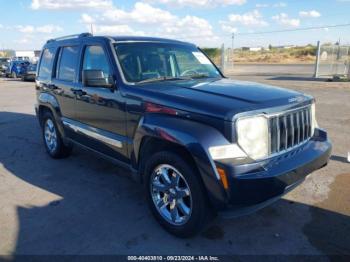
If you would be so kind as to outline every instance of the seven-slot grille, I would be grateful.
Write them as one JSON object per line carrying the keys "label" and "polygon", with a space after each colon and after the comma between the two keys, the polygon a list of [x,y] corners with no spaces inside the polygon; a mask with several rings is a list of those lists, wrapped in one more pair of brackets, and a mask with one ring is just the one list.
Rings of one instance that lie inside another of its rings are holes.
{"label": "seven-slot grille", "polygon": [[302,143],[311,137],[312,133],[312,119],[311,106],[308,106],[284,113],[276,115],[272,115],[269,119],[270,148],[270,154],[274,154],[288,149],[298,145]]}

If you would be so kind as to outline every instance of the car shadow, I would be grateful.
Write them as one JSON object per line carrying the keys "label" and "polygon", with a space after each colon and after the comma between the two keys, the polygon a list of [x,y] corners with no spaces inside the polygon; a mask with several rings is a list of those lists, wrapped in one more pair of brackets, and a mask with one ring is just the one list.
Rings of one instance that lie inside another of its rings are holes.
{"label": "car shadow", "polygon": [[277,76],[279,77],[274,77],[267,79],[270,80],[287,81],[302,81],[325,82],[328,80],[324,78],[319,78],[304,76]]}
{"label": "car shadow", "polygon": [[[0,161],[5,171],[1,176],[4,181],[0,187],[3,199],[0,203],[1,210],[0,214],[8,239],[13,238],[13,243],[8,242],[7,249],[13,255],[81,255],[92,254],[96,255],[109,254],[213,254],[217,255],[238,254],[260,255],[265,254],[334,254],[339,255],[350,254],[350,223],[349,216],[324,209],[283,199],[271,206],[251,215],[229,220],[217,218],[199,235],[190,239],[179,239],[167,233],[156,223],[147,207],[142,186],[132,181],[129,173],[88,152],[75,148],[70,158],[59,160],[52,160],[45,152],[38,123],[33,115],[5,112],[0,112]],[[13,217],[9,212],[13,207],[15,211]],[[4,240],[0,234],[0,241]]]}
{"label": "car shadow", "polygon": [[346,157],[344,157],[336,155],[331,155],[330,160],[331,160],[343,163],[349,163]]}

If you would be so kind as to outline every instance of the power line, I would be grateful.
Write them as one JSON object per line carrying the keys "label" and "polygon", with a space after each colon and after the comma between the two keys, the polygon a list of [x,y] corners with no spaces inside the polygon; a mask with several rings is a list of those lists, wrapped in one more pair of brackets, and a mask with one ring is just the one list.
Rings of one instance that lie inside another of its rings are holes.
{"label": "power line", "polygon": [[[263,34],[280,33],[288,32],[303,31],[319,29],[331,28],[344,27],[350,26],[350,22],[345,24],[329,25],[320,26],[308,27],[292,29],[279,30],[269,31],[256,32],[244,33],[236,33],[217,35],[218,36],[228,36],[235,39],[236,36],[255,35]],[[181,40],[188,41],[188,39],[196,39],[210,38],[214,37],[209,35],[205,36],[201,35],[187,35],[189,36],[177,37]]]}
{"label": "power line", "polygon": [[258,32],[244,33],[235,33],[235,35],[243,36],[246,35],[253,35],[264,34],[279,33],[288,32],[303,31],[319,29],[332,28],[341,27],[345,27],[350,26],[350,23],[346,23],[348,24],[329,25],[313,27],[308,27],[292,29],[281,30],[267,31]]}

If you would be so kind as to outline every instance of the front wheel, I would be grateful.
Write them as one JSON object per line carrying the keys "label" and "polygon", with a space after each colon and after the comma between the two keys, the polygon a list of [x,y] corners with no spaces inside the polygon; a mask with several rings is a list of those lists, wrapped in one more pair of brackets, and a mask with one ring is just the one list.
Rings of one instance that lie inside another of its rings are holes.
{"label": "front wheel", "polygon": [[146,163],[145,172],[146,177],[145,182],[148,203],[154,216],[161,225],[169,232],[179,237],[189,237],[194,235],[202,229],[207,221],[208,216],[210,211],[207,205],[205,195],[203,191],[203,187],[196,171],[192,168],[190,164],[185,161],[179,156],[171,152],[160,152],[153,155]]}

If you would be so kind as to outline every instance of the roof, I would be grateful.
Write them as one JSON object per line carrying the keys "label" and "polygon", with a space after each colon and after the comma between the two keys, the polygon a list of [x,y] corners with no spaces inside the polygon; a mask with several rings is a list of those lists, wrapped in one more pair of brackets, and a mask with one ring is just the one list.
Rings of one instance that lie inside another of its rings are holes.
{"label": "roof", "polygon": [[114,39],[116,42],[121,41],[144,41],[155,42],[172,43],[177,44],[181,44],[194,45],[192,44],[187,42],[176,40],[164,38],[154,37],[136,36],[115,36],[110,38]]}
{"label": "roof", "polygon": [[80,34],[64,36],[53,39],[47,40],[47,44],[51,43],[55,43],[65,41],[73,41],[80,40],[88,38],[98,38],[114,40],[116,42],[126,42],[139,41],[158,42],[167,43],[180,44],[193,45],[193,44],[177,40],[168,39],[164,38],[151,37],[139,36],[94,36],[89,33],[82,33]]}

